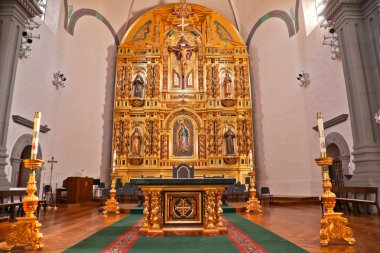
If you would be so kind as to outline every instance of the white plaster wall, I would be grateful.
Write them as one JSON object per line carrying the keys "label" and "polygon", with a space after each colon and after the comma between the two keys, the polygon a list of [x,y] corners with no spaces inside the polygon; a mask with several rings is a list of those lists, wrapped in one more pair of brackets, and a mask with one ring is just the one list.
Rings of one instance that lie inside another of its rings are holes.
{"label": "white plaster wall", "polygon": [[[44,160],[49,159],[53,154],[58,161],[53,177],[53,186],[59,171],[58,186],[68,176],[80,175],[83,168],[89,176],[106,180],[111,156],[112,109],[115,63],[115,44],[111,34],[102,22],[94,17],[84,17],[77,22],[73,37],[63,29],[64,12],[62,0],[60,5],[48,6],[47,23],[38,30],[42,39],[34,43],[30,59],[19,61],[11,115],[16,114],[32,119],[35,111],[42,111],[42,124],[47,124],[53,129],[47,134],[40,134]],[[310,128],[316,125],[316,111],[323,112],[326,120],[348,112],[348,107],[341,61],[330,61],[329,48],[321,46],[324,30],[307,25],[307,33],[303,19],[303,10],[310,12],[310,0],[307,0],[308,5],[300,6],[300,32],[290,39],[285,24],[279,19],[269,19],[257,30],[250,45],[251,75],[254,90],[256,155],[258,175],[258,186],[268,185],[274,194],[289,195],[319,195],[321,186],[320,171],[314,163],[314,158],[319,155],[317,133]],[[128,16],[134,20],[148,10],[160,4],[172,3],[178,1],[148,0],[135,1],[130,10],[132,1],[116,0],[109,1],[105,4],[103,0],[69,0],[68,4],[73,6],[75,11],[82,8],[95,9],[109,21],[121,39],[128,21]],[[241,33],[245,41],[254,24],[266,13],[273,10],[282,10],[289,13],[290,7],[295,8],[295,0],[232,0]],[[201,0],[188,2],[207,6],[219,12],[235,24],[233,13],[228,0]],[[9,154],[18,137],[26,133],[31,133],[31,130],[10,122],[7,146]],[[352,140],[350,122],[346,122],[326,130],[326,134],[335,131],[343,135],[352,150]],[[66,88],[56,90],[51,84],[53,73],[60,70],[67,76]],[[311,84],[305,88],[299,88],[296,78],[301,71],[310,72]],[[56,27],[54,20],[56,13],[60,13]]]}

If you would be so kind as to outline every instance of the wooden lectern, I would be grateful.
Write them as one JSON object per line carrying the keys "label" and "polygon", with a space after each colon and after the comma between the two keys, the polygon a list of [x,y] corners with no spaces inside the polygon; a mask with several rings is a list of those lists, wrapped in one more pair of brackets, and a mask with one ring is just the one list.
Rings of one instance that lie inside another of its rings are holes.
{"label": "wooden lectern", "polygon": [[92,200],[93,178],[73,177],[69,177],[63,181],[63,185],[67,190],[67,203],[80,203],[93,201]]}

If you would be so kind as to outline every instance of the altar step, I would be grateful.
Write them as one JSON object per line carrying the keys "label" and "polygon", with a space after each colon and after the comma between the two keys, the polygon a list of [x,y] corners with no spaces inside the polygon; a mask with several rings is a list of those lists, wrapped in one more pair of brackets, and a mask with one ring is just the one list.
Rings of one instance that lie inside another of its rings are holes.
{"label": "altar step", "polygon": [[[272,205],[308,205],[312,204],[316,205],[320,205],[320,200],[318,196],[298,196],[274,195],[272,198]],[[265,204],[269,204],[269,198],[266,198],[265,201],[262,201],[262,204],[267,205]]]}

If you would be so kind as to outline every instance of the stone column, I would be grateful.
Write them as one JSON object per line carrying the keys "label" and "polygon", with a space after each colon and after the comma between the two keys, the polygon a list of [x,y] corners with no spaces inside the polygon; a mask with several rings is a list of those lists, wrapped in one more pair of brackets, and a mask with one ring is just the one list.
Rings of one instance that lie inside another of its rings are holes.
{"label": "stone column", "polygon": [[380,188],[380,125],[375,122],[374,117],[375,112],[380,108],[380,6],[380,0],[330,0],[327,4],[323,14],[326,19],[334,21],[342,53],[342,60],[344,71],[351,121],[354,145],[353,149],[354,161],[356,169],[353,177],[350,181],[354,184],[366,186],[367,185],[376,186]]}
{"label": "stone column", "polygon": [[10,184],[4,171],[7,164],[6,160],[8,156],[6,146],[10,113],[12,101],[14,85],[22,33],[23,32],[28,19],[33,17],[42,13],[34,0],[1,0],[0,3],[0,190],[9,188]]}

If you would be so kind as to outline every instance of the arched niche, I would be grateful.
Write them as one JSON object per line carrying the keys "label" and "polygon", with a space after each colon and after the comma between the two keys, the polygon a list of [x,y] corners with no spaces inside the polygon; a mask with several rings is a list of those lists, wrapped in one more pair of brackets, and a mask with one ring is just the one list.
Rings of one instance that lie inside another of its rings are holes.
{"label": "arched niche", "polygon": [[327,149],[328,150],[330,145],[332,145],[336,146],[339,150],[340,154],[339,159],[340,159],[342,163],[342,167],[344,174],[348,174],[348,165],[350,161],[350,151],[348,147],[347,143],[344,137],[340,134],[336,132],[334,132],[327,135],[325,140]]}
{"label": "arched niche", "polygon": [[[20,136],[13,147],[11,154],[11,158],[10,158],[12,170],[11,177],[11,186],[13,187],[17,187],[20,170],[20,168],[22,160],[22,154],[23,152],[27,147],[32,145],[32,142],[33,136],[29,134],[25,134],[21,136]],[[41,169],[37,169],[36,172],[37,190],[39,190],[40,186],[41,173]],[[42,160],[42,152],[41,145],[39,145],[38,148],[37,158]]]}

